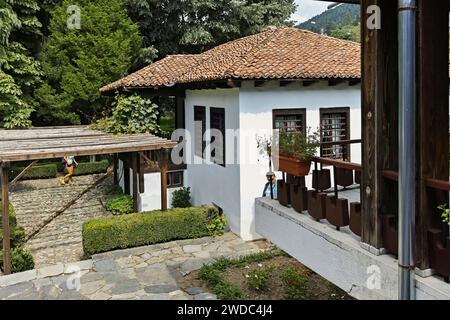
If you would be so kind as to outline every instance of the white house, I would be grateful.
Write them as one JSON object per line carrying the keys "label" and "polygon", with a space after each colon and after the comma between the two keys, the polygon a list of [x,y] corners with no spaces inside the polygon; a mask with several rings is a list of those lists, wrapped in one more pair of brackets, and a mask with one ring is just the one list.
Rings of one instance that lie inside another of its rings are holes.
{"label": "white house", "polygon": [[[213,204],[221,208],[227,216],[232,231],[248,241],[259,237],[255,230],[255,199],[261,196],[266,180],[265,174],[269,170],[267,158],[257,153],[256,135],[270,135],[273,129],[288,126],[304,131],[308,126],[314,130],[320,128],[323,141],[361,139],[360,44],[329,37],[298,29],[284,27],[280,28],[269,28],[259,34],[243,38],[224,44],[198,55],[180,55],[170,56],[102,88],[101,92],[107,94],[117,90],[140,93],[145,96],[163,95],[176,97],[177,128],[185,128],[189,136],[185,153],[187,164],[183,169],[183,185],[191,188],[194,205]],[[354,144],[345,149],[322,148],[321,155],[340,158],[344,152],[346,160],[360,164],[361,157],[360,144]],[[140,194],[141,210],[159,209],[159,194]],[[213,141],[216,145],[213,151],[209,146],[212,134],[209,129],[225,132],[225,140],[223,144]],[[158,183],[160,177],[158,173],[148,173],[144,183]],[[168,175],[180,175],[179,171],[174,171]],[[153,193],[156,188],[145,188]]]}

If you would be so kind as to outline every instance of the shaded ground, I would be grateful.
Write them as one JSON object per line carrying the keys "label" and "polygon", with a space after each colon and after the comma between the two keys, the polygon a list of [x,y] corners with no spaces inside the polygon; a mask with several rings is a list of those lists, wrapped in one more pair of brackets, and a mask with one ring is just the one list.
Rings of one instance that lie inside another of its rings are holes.
{"label": "shaded ground", "polygon": [[63,263],[79,261],[83,256],[81,232],[83,223],[90,219],[109,215],[100,202],[102,195],[102,187],[111,184],[111,178],[109,178],[96,187],[91,189],[60,215],[47,224],[46,223],[53,215],[76,199],[94,183],[104,175],[94,175],[75,177],[75,186],[61,186],[58,179],[34,180],[21,181],[12,189],[11,200],[16,212],[18,224],[24,228],[27,235],[33,234],[36,230],[41,230],[27,242],[26,246],[32,254],[35,260],[36,268]]}
{"label": "shaded ground", "polygon": [[[305,292],[306,299],[317,300],[349,300],[354,299],[345,292],[326,280],[305,267],[292,257],[286,256],[277,256],[268,260],[259,262],[250,263],[243,267],[231,267],[226,269],[223,273],[224,279],[236,287],[250,300],[278,300],[289,299],[287,292],[288,287],[282,279],[283,272],[289,268],[293,268],[305,276],[307,285]],[[260,290],[256,290],[248,284],[248,278],[254,271],[267,270],[271,270],[270,275],[267,282],[266,289]],[[195,271],[185,278],[181,284],[182,287],[199,287],[205,290],[210,290],[203,280],[199,279],[199,272]]]}
{"label": "shaded ground", "polygon": [[260,252],[269,246],[266,242],[245,242],[232,233],[228,233],[220,237],[210,237],[198,239],[177,241],[161,244],[105,253],[93,256],[92,260],[81,262],[74,265],[58,265],[28,272],[9,276],[0,277],[0,299],[31,300],[43,299],[58,300],[78,300],[82,299],[103,300],[115,299],[124,300],[132,299],[151,300],[202,300],[217,299],[214,295],[210,294],[207,290],[195,287],[180,287],[185,276],[220,257],[237,257]]}

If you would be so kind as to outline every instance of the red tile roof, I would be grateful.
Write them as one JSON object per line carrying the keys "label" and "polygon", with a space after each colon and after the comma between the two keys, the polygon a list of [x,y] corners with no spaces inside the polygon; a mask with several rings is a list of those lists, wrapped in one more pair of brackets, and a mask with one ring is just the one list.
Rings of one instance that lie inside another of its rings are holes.
{"label": "red tile roof", "polygon": [[360,64],[360,44],[317,34],[309,31],[285,27],[277,28],[271,27],[260,33],[229,42],[197,55],[173,55],[163,59],[100,89],[103,92],[126,88],[148,88],[217,80],[240,79],[359,79],[361,75]]}

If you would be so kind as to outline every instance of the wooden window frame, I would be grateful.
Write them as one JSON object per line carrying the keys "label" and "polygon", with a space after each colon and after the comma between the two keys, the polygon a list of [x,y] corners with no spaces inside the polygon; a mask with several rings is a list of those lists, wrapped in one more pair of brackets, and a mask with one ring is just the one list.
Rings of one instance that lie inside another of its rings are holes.
{"label": "wooden window frame", "polygon": [[[206,143],[205,137],[206,129],[206,108],[207,107],[195,105],[194,108],[194,154],[199,157],[200,157],[205,160],[206,153],[205,155]],[[199,146],[197,146],[197,136],[196,123],[197,121],[201,121],[202,123],[202,135],[201,142],[202,140],[201,152],[198,150]],[[197,114],[199,113],[203,113],[203,116],[201,120],[198,120],[197,119]]]}
{"label": "wooden window frame", "polygon": [[307,109],[305,108],[292,108],[288,109],[273,109],[272,112],[272,127],[275,131],[276,127],[276,116],[294,115],[298,115],[302,116],[303,126],[302,131],[304,135],[306,135],[307,129]]}
{"label": "wooden window frame", "polygon": [[[170,171],[166,173],[167,177],[167,188],[169,189],[180,188],[184,186],[184,171],[182,170],[179,170],[175,171]],[[180,174],[181,177],[180,182],[179,184],[174,184],[172,183],[173,179],[172,180],[173,174]]]}
{"label": "wooden window frame", "polygon": [[214,129],[219,130],[221,130],[219,128],[215,128],[212,126],[213,122],[213,115],[216,114],[221,114],[223,118],[223,133],[222,131],[223,137],[223,144],[222,148],[223,156],[223,163],[219,163],[214,160],[211,151],[211,154],[210,154],[212,162],[223,167],[226,167],[226,113],[225,108],[214,107],[210,107],[210,130]]}
{"label": "wooden window frame", "polygon": [[[350,128],[350,107],[333,107],[329,108],[320,108],[320,126],[319,130],[320,134],[320,141],[322,144],[323,140],[323,134],[322,123],[324,114],[335,113],[340,113],[345,114],[346,120],[346,125],[345,129],[346,131],[346,138],[343,140],[350,140],[351,135]],[[340,160],[350,161],[351,159],[351,149],[349,144],[347,144],[346,146],[345,144],[346,151],[346,155],[347,155],[346,159],[342,159]],[[323,157],[323,149],[321,144],[320,149],[320,156]]]}

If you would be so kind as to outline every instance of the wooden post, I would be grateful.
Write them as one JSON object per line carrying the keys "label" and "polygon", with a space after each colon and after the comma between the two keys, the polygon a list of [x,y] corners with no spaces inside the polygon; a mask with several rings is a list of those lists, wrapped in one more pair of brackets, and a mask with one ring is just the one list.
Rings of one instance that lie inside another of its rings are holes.
{"label": "wooden post", "polygon": [[9,210],[9,162],[4,162],[1,164],[2,198],[2,216],[3,238],[3,271],[5,275],[11,274],[11,267],[10,244],[10,233]]}
{"label": "wooden post", "polygon": [[119,184],[118,177],[118,173],[119,161],[118,156],[119,155],[115,154],[113,156],[114,177],[114,185],[118,185]]}
{"label": "wooden post", "polygon": [[132,156],[132,192],[133,196],[134,212],[138,212],[138,164],[138,160],[137,153],[133,151]]}
{"label": "wooden post", "polygon": [[141,193],[145,193],[145,160],[141,153],[139,153],[138,158],[138,165],[139,183],[139,192]]}
{"label": "wooden post", "polygon": [[[362,76],[362,168],[361,202],[362,208],[362,241],[376,248],[382,248],[381,229],[381,213],[394,213],[398,211],[395,197],[390,196],[387,183],[382,176],[382,171],[387,169],[398,170],[398,79],[397,2],[390,0],[361,0]],[[367,10],[370,5],[377,5],[381,10],[381,29],[368,29],[367,24],[369,16]]]}
{"label": "wooden post", "polygon": [[160,151],[161,159],[161,207],[162,211],[166,211],[167,209],[167,170],[168,152],[165,148]]}
{"label": "wooden post", "polygon": [[433,228],[442,229],[443,225],[437,205],[448,203],[448,193],[427,188],[424,179],[431,178],[448,181],[449,172],[448,149],[449,146],[448,133],[448,44],[448,1],[439,1],[419,0],[417,13],[418,17],[417,66],[418,122],[418,145],[417,156],[418,188],[417,192],[418,206],[416,221],[416,263],[419,268],[426,269],[430,267],[428,256],[427,233],[428,229]]}

